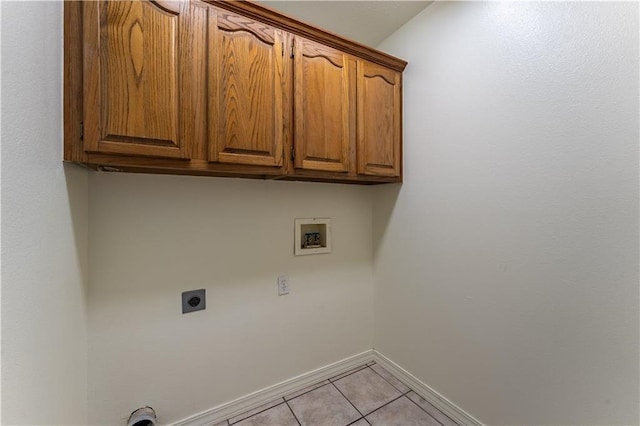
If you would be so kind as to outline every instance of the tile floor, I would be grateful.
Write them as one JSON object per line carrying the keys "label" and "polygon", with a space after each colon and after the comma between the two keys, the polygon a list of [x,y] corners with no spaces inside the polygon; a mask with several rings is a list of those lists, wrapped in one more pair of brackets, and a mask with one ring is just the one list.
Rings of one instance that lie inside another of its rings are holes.
{"label": "tile floor", "polygon": [[215,426],[308,426],[368,426],[407,426],[414,425],[453,426],[458,425],[379,365],[374,363],[369,363],[309,387],[222,422]]}

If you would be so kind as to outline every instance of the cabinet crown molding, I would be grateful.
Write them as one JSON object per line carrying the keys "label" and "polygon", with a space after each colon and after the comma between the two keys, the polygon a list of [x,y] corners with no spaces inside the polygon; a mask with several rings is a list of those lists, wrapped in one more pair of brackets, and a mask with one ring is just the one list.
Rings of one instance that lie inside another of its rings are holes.
{"label": "cabinet crown molding", "polygon": [[64,11],[64,159],[99,171],[152,173],[367,184],[402,182],[402,71],[407,63],[400,59],[310,25],[250,1],[190,0],[66,0]]}
{"label": "cabinet crown molding", "polygon": [[256,19],[295,34],[378,64],[399,72],[403,71],[407,65],[406,61],[331,32],[311,25],[263,5],[247,0],[201,0],[205,2],[251,18]]}

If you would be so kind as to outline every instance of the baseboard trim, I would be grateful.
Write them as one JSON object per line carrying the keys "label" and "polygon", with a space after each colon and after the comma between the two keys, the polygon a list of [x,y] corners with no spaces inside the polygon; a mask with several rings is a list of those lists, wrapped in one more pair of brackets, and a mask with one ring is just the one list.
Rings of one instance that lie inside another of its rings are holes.
{"label": "baseboard trim", "polygon": [[186,418],[173,424],[173,426],[211,426],[255,408],[271,401],[342,373],[358,366],[374,360],[374,350],[369,350],[341,360],[257,391],[247,395]]}
{"label": "baseboard trim", "polygon": [[415,392],[433,405],[457,423],[463,425],[483,426],[483,424],[468,413],[446,398],[429,386],[388,358],[376,350],[373,350],[373,360],[386,369]]}
{"label": "baseboard trim", "polygon": [[376,350],[372,349],[273,385],[191,416],[172,424],[172,426],[211,426],[294,392],[347,371],[364,364],[373,361],[379,364],[390,372],[414,391],[456,422],[466,426],[483,426],[482,423],[403,368]]}

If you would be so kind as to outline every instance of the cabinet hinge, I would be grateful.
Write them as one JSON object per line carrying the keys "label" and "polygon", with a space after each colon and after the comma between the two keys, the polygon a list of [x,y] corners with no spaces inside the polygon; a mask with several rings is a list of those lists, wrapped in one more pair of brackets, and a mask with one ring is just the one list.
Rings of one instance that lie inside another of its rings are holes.
{"label": "cabinet hinge", "polygon": [[295,160],[295,147],[292,147],[291,152],[291,159],[292,161]]}
{"label": "cabinet hinge", "polygon": [[80,122],[79,126],[80,134],[80,140],[83,140],[84,134],[84,127],[83,122]]}
{"label": "cabinet hinge", "polygon": [[281,42],[281,47],[282,57],[284,57],[284,42]]}
{"label": "cabinet hinge", "polygon": [[292,42],[291,49],[291,58],[294,58],[295,54],[294,56],[294,50],[295,46]]}

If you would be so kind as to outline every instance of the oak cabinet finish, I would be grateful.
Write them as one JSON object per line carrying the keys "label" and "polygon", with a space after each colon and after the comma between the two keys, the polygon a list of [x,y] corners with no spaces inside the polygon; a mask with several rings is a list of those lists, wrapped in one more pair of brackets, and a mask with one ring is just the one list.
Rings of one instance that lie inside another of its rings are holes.
{"label": "oak cabinet finish", "polygon": [[401,173],[400,165],[401,161],[401,74],[397,72],[366,61],[358,61],[358,139],[357,143],[358,155],[357,170],[359,174],[379,176],[399,177]]}
{"label": "oak cabinet finish", "polygon": [[271,166],[283,166],[283,112],[284,36],[282,31],[248,18],[222,10],[214,13],[211,44],[209,70],[209,107],[210,115],[209,122],[210,138],[209,161],[225,163]]}
{"label": "oak cabinet finish", "polygon": [[180,41],[179,24],[184,18],[184,4],[173,4],[174,8],[162,9],[151,2],[87,2],[83,8],[84,36],[85,43],[84,96],[87,100],[85,114],[85,149],[89,152],[113,153],[167,157],[187,158],[188,154],[181,130],[179,112],[183,105],[179,96],[182,81],[178,76],[178,63],[185,47]]}
{"label": "oak cabinet finish", "polygon": [[355,66],[355,62],[347,54],[300,37],[294,37],[294,95],[295,127],[294,131],[295,153],[295,168],[302,169],[335,172],[348,172],[350,168],[350,151],[355,142],[353,128],[355,123],[350,114],[355,108],[355,97],[350,93],[355,83],[354,75],[351,71]]}
{"label": "oak cabinet finish", "polygon": [[401,181],[401,110],[402,72],[407,62],[292,19],[258,4],[243,1],[159,0],[107,1],[65,2],[65,159],[99,170],[372,184]]}

